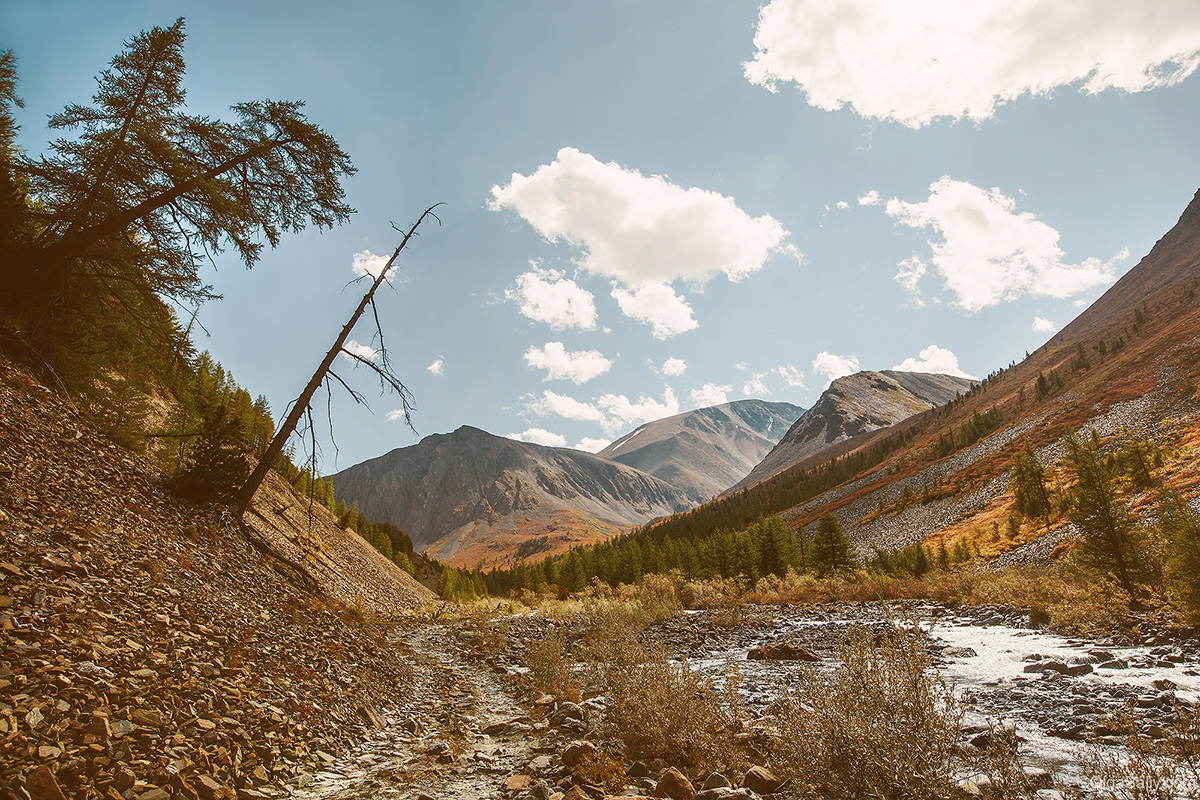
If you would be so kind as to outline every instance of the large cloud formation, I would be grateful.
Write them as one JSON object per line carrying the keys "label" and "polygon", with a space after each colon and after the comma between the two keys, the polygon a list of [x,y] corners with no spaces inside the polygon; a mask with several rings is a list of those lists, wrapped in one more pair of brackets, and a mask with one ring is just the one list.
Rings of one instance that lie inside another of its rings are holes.
{"label": "large cloud formation", "polygon": [[[1065,262],[1058,231],[1028,212],[1017,212],[1015,199],[996,188],[985,189],[945,176],[930,185],[930,195],[927,201],[909,203],[894,198],[885,205],[886,213],[898,222],[916,229],[931,229],[940,235],[940,241],[930,241],[932,263],[956,298],[953,304],[970,313],[1025,294],[1063,298],[1113,281],[1116,263],[1128,257],[1128,249],[1106,262],[1091,257],[1076,265]],[[919,255],[901,262],[895,279],[914,293],[928,269]]]}
{"label": "large cloud formation", "polygon": [[1081,91],[1092,95],[1110,88],[1137,93],[1183,81],[1200,65],[1200,4],[1193,0],[1156,0],[1147,3],[1124,0],[971,0],[926,0],[883,2],[872,0],[773,0],[760,10],[753,59],[742,66],[747,80],[776,92],[780,83],[792,82],[805,92],[810,106],[833,111],[849,104],[862,117],[894,121],[914,129],[940,118],[983,120],[992,116],[996,107],[1026,94],[1044,95],[1061,86],[1079,84]]}
{"label": "large cloud formation", "polygon": [[[623,313],[652,325],[660,339],[697,327],[685,300],[669,286],[677,279],[699,287],[721,274],[736,282],[761,269],[771,255],[782,252],[798,258],[798,250],[784,242],[789,233],[770,215],[751,217],[729,197],[696,187],[684,188],[658,175],[648,176],[615,163],[606,163],[570,147],[561,149],[552,163],[540,166],[529,176],[514,173],[508,185],[491,187],[490,210],[513,210],[550,243],[564,241],[581,252],[580,266],[591,274],[609,279]],[[649,310],[654,304],[667,302],[669,311],[660,315]]]}

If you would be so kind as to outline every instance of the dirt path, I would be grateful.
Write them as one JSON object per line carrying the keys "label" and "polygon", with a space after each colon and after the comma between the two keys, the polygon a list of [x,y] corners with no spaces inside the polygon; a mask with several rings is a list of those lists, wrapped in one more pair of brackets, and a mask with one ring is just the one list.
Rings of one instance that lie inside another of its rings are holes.
{"label": "dirt path", "polygon": [[439,800],[469,800],[501,795],[508,776],[521,772],[534,754],[535,741],[531,721],[519,705],[502,677],[464,657],[462,646],[445,626],[435,625],[397,636],[397,646],[410,651],[414,672],[411,696],[396,698],[402,709],[387,715],[383,730],[348,755],[326,766],[296,796],[324,800],[354,800],[367,797],[432,798]]}

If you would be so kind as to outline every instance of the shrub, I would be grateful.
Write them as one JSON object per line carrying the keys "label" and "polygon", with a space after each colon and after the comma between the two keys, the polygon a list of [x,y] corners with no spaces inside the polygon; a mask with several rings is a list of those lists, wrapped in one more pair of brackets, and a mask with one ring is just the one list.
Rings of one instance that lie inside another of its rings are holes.
{"label": "shrub", "polygon": [[1108,796],[1117,800],[1168,800],[1200,797],[1200,711],[1175,707],[1176,721],[1160,741],[1138,734],[1141,720],[1129,714],[1119,721],[1131,732],[1126,738],[1124,751],[1099,747],[1094,748],[1092,757],[1084,761],[1084,774],[1103,785]]}
{"label": "shrub", "polygon": [[525,676],[528,687],[539,694],[549,694],[561,699],[577,703],[581,696],[579,681],[574,671],[570,656],[570,645],[562,630],[554,630],[541,640],[529,644],[526,650],[524,660],[528,671]]}
{"label": "shrub", "polygon": [[928,673],[929,661],[920,632],[904,629],[894,636],[876,638],[861,627],[846,636],[839,648],[840,664],[829,678],[821,678],[811,668],[800,682],[804,693],[782,706],[778,719],[780,735],[773,745],[772,760],[777,769],[792,780],[800,793],[813,797],[878,797],[885,786],[888,798],[948,798],[956,796],[954,761],[964,709],[941,679]]}
{"label": "shrub", "polygon": [[721,685],[684,663],[672,663],[661,648],[647,648],[639,642],[632,628],[611,618],[601,620],[584,651],[590,687],[607,695],[611,702],[602,727],[603,735],[620,740],[631,757],[647,760],[659,758],[682,768],[717,770],[741,767],[746,761],[734,739],[742,723],[742,710],[738,695],[739,675],[731,669]]}

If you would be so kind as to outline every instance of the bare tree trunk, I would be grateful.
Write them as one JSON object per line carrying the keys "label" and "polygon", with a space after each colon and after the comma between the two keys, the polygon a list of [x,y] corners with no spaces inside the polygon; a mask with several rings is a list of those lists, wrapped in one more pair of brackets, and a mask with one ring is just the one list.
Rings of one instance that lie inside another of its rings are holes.
{"label": "bare tree trunk", "polygon": [[337,354],[344,352],[376,371],[382,381],[400,394],[404,405],[406,420],[409,409],[407,392],[387,366],[386,352],[383,348],[381,331],[381,351],[383,355],[383,366],[379,367],[362,357],[344,350],[344,345],[351,332],[368,306],[373,304],[374,295],[384,281],[399,255],[426,217],[434,216],[433,211],[440,203],[427,209],[405,234],[402,240],[369,289],[327,353],[305,388],[293,405],[287,418],[280,427],[252,474],[238,492],[233,501],[236,516],[240,518],[248,508],[255,493],[280,454],[299,421],[309,407],[316,391],[326,380]]}

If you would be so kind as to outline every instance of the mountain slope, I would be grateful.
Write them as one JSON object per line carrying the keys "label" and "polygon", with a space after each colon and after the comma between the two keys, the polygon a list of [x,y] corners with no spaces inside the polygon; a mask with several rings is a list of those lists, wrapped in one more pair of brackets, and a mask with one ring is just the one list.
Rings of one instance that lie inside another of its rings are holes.
{"label": "mountain slope", "polygon": [[[1190,496],[1195,506],[1200,488],[1200,252],[1200,195],[1198,191],[1176,224],[1141,261],[1067,327],[1024,360],[996,370],[958,399],[895,424],[841,441],[756,484],[655,524],[654,538],[698,539],[715,530],[741,530],[761,516],[779,514],[791,531],[809,529],[823,513],[834,512],[860,553],[869,554],[872,547],[895,549],[922,542],[931,547],[971,544],[984,558],[997,558],[1000,563],[1038,563],[1063,551],[1078,534],[1065,516],[1054,519],[1048,527],[1026,521],[1015,534],[1004,533],[1015,505],[1008,481],[1014,453],[1027,441],[1035,447],[1058,487],[1069,480],[1069,468],[1060,466],[1066,433],[1096,433],[1110,451],[1136,440],[1154,439],[1164,454],[1164,464],[1154,472],[1161,484]],[[1142,512],[1154,508],[1135,497]]]}
{"label": "mountain slope", "polygon": [[910,416],[948,402],[969,389],[973,381],[953,376],[888,370],[879,372],[866,371],[836,379],[812,407],[797,420],[771,452],[743,479],[729,490],[735,491],[762,481],[820,452],[829,446],[867,432],[890,426]]}
{"label": "mountain slope", "polygon": [[416,445],[395,450],[342,471],[332,476],[337,496],[347,504],[355,503],[368,518],[392,523],[409,533],[415,548],[441,560],[473,567],[481,561],[492,564],[509,560],[530,540],[544,551],[561,552],[575,545],[607,538],[624,528],[695,505],[688,493],[630,467],[585,452],[542,446],[499,437],[465,425],[451,434],[428,436]]}
{"label": "mountain slope", "polygon": [[747,475],[770,451],[804,409],[789,403],[747,399],[682,413],[646,424],[600,451],[598,455],[633,467],[674,485],[701,501],[720,493]]}

